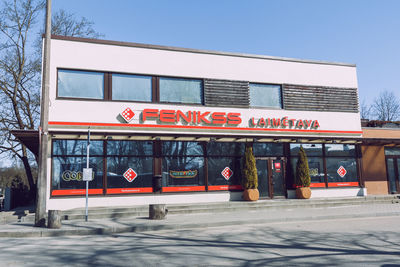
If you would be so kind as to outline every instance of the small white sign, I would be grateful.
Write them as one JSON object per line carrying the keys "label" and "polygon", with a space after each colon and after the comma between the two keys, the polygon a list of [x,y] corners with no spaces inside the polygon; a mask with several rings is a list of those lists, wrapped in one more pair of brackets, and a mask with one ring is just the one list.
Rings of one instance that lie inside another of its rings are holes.
{"label": "small white sign", "polygon": [[82,180],[85,181],[92,181],[93,179],[93,169],[91,168],[83,168],[83,175]]}

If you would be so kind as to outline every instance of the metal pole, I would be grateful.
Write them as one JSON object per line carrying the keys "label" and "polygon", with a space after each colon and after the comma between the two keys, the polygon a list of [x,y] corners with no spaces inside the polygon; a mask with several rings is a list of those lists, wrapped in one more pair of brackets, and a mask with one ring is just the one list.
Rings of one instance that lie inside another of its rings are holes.
{"label": "metal pole", "polygon": [[45,34],[42,63],[42,81],[41,104],[40,123],[41,131],[39,131],[40,137],[39,153],[38,172],[37,190],[36,203],[35,222],[35,226],[40,227],[44,227],[46,224],[46,207],[47,175],[48,141],[48,125],[49,103],[49,91],[50,57],[51,22],[51,0],[46,0],[46,15]]}
{"label": "metal pole", "polygon": [[[86,197],[85,214],[85,220],[87,223],[88,219],[88,195],[89,181],[86,181]],[[87,153],[86,168],[89,168],[89,162],[90,144],[90,128],[88,128],[88,132],[87,147]]]}

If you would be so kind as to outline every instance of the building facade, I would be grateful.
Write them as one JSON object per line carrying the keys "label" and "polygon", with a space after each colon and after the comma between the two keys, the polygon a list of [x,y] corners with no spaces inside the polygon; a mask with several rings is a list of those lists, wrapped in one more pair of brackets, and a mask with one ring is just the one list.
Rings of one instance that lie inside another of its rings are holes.
{"label": "building facade", "polygon": [[[312,197],[350,196],[365,195],[366,191],[362,177],[362,131],[359,111],[356,66],[351,64],[335,63],[220,52],[67,37],[53,36],[51,41],[49,131],[47,194],[46,209],[63,210],[85,206],[85,184],[82,180],[82,170],[86,165],[86,150],[88,134],[90,130],[90,166],[93,170],[93,179],[89,184],[89,206],[137,205],[155,203],[179,203],[225,201],[241,198],[241,161],[246,144],[253,146],[259,179],[259,190],[262,198],[293,198],[293,179],[298,150],[302,145],[307,153],[312,181]],[[161,190],[155,187],[154,176],[159,177]]]}
{"label": "building facade", "polygon": [[367,189],[368,194],[384,195],[385,194],[400,194],[400,122],[370,121],[365,120],[362,124],[363,128],[362,159],[363,186]]}

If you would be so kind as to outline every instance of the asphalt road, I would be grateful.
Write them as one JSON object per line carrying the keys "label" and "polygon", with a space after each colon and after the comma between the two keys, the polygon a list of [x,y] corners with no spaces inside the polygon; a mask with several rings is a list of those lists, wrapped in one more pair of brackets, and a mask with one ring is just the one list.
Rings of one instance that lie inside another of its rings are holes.
{"label": "asphalt road", "polygon": [[380,266],[385,267],[400,266],[400,217],[382,217],[378,218],[348,219],[318,221],[281,223],[274,223],[262,225],[246,225],[190,230],[148,232],[139,234],[126,233],[109,236],[81,236],[42,238],[0,238],[0,266]]}

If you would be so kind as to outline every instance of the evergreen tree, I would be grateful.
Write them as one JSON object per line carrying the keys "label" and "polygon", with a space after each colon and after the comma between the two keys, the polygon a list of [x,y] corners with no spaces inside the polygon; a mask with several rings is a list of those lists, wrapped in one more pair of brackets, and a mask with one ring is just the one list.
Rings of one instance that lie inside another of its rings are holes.
{"label": "evergreen tree", "polygon": [[295,185],[299,187],[309,187],[310,185],[311,180],[309,172],[309,167],[307,158],[306,153],[303,147],[301,145],[298,155],[298,160],[296,166],[296,170]]}
{"label": "evergreen tree", "polygon": [[250,146],[246,146],[245,154],[244,158],[243,175],[243,187],[246,189],[257,189],[258,187],[258,177],[257,173],[255,157],[254,158],[252,147]]}

